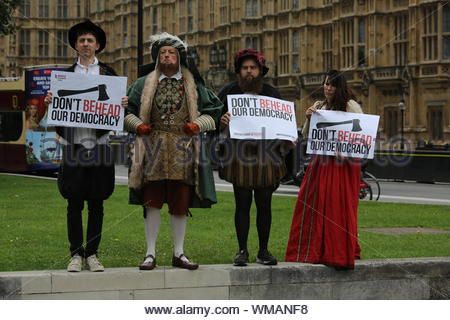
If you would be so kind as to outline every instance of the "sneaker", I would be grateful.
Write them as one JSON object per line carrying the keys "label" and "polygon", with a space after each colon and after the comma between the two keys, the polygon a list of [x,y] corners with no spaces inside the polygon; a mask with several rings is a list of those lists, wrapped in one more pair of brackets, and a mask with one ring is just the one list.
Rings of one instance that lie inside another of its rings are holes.
{"label": "sneaker", "polygon": [[248,251],[245,249],[241,250],[236,254],[236,255],[234,259],[234,266],[247,266],[249,255]]}
{"label": "sneaker", "polygon": [[261,249],[258,253],[256,262],[261,264],[268,265],[277,265],[277,261],[275,257],[266,249],[262,250]]}
{"label": "sneaker", "polygon": [[80,272],[82,268],[82,257],[78,254],[76,254],[72,256],[69,265],[68,263],[67,271],[70,272]]}
{"label": "sneaker", "polygon": [[88,267],[91,272],[103,272],[104,270],[104,266],[100,263],[95,254],[94,254],[87,257],[86,262],[86,263]]}

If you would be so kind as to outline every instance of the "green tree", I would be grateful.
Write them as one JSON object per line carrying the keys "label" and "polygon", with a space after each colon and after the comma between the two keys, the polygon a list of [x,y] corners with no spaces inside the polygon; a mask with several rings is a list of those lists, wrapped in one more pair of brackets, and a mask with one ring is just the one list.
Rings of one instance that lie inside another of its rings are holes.
{"label": "green tree", "polygon": [[24,0],[0,0],[0,35],[6,35],[14,33],[17,30],[18,26],[13,22],[11,17],[13,13],[17,7],[23,4]]}

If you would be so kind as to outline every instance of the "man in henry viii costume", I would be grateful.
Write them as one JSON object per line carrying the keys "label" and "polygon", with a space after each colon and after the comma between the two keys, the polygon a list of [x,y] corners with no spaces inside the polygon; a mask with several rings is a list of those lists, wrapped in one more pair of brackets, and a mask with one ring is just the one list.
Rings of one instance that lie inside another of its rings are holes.
{"label": "man in henry viii costume", "polygon": [[192,270],[198,269],[198,264],[191,262],[184,254],[184,241],[187,216],[191,207],[209,207],[216,202],[216,197],[213,176],[205,148],[201,147],[202,132],[215,129],[223,106],[219,99],[205,87],[203,81],[194,65],[187,58],[187,45],[178,37],[165,32],[151,37],[151,53],[154,63],[147,67],[151,72],[137,80],[128,90],[129,104],[128,114],[125,119],[125,129],[136,134],[133,158],[129,177],[130,203],[144,206],[144,224],[147,242],[147,252],[143,263],[138,267],[142,270],[152,270],[156,265],[155,246],[161,222],[160,210],[164,203],[168,204],[174,245],[172,266]]}

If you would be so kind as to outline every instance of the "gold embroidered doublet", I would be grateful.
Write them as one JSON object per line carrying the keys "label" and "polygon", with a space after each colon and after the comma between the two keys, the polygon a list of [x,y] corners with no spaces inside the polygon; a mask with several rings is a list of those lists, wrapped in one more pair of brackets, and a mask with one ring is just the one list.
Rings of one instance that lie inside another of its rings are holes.
{"label": "gold embroidered doublet", "polygon": [[185,97],[185,92],[182,85],[182,80],[178,80],[165,78],[158,85],[155,96],[153,108],[151,108],[150,123],[153,123],[153,130],[148,137],[148,145],[145,146],[144,182],[164,180],[178,180],[194,186],[194,153],[192,139],[183,133],[183,129],[184,123],[188,121],[189,115]]}

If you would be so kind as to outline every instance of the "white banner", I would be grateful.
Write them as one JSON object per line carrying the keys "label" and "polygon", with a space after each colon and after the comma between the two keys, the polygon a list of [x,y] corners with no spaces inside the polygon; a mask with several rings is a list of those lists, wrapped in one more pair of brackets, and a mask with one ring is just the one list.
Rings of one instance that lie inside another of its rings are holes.
{"label": "white banner", "polygon": [[338,111],[320,110],[312,114],[310,124],[308,137],[307,152],[309,154],[334,155],[339,154],[348,157],[371,159],[374,157],[374,152],[377,133],[379,120],[379,116]]}
{"label": "white banner", "polygon": [[50,85],[50,90],[53,95],[53,99],[48,109],[48,125],[54,125],[72,127],[80,127],[111,130],[123,130],[124,111],[121,105],[121,100],[126,94],[127,78],[125,77],[80,74],[71,72],[52,71]]}
{"label": "white banner", "polygon": [[244,94],[242,95],[228,95],[227,98],[229,112],[231,113],[231,118],[229,126],[230,132],[230,137],[236,139],[253,139],[257,140],[270,139],[277,139],[294,141],[298,138],[294,103],[266,96]]}

